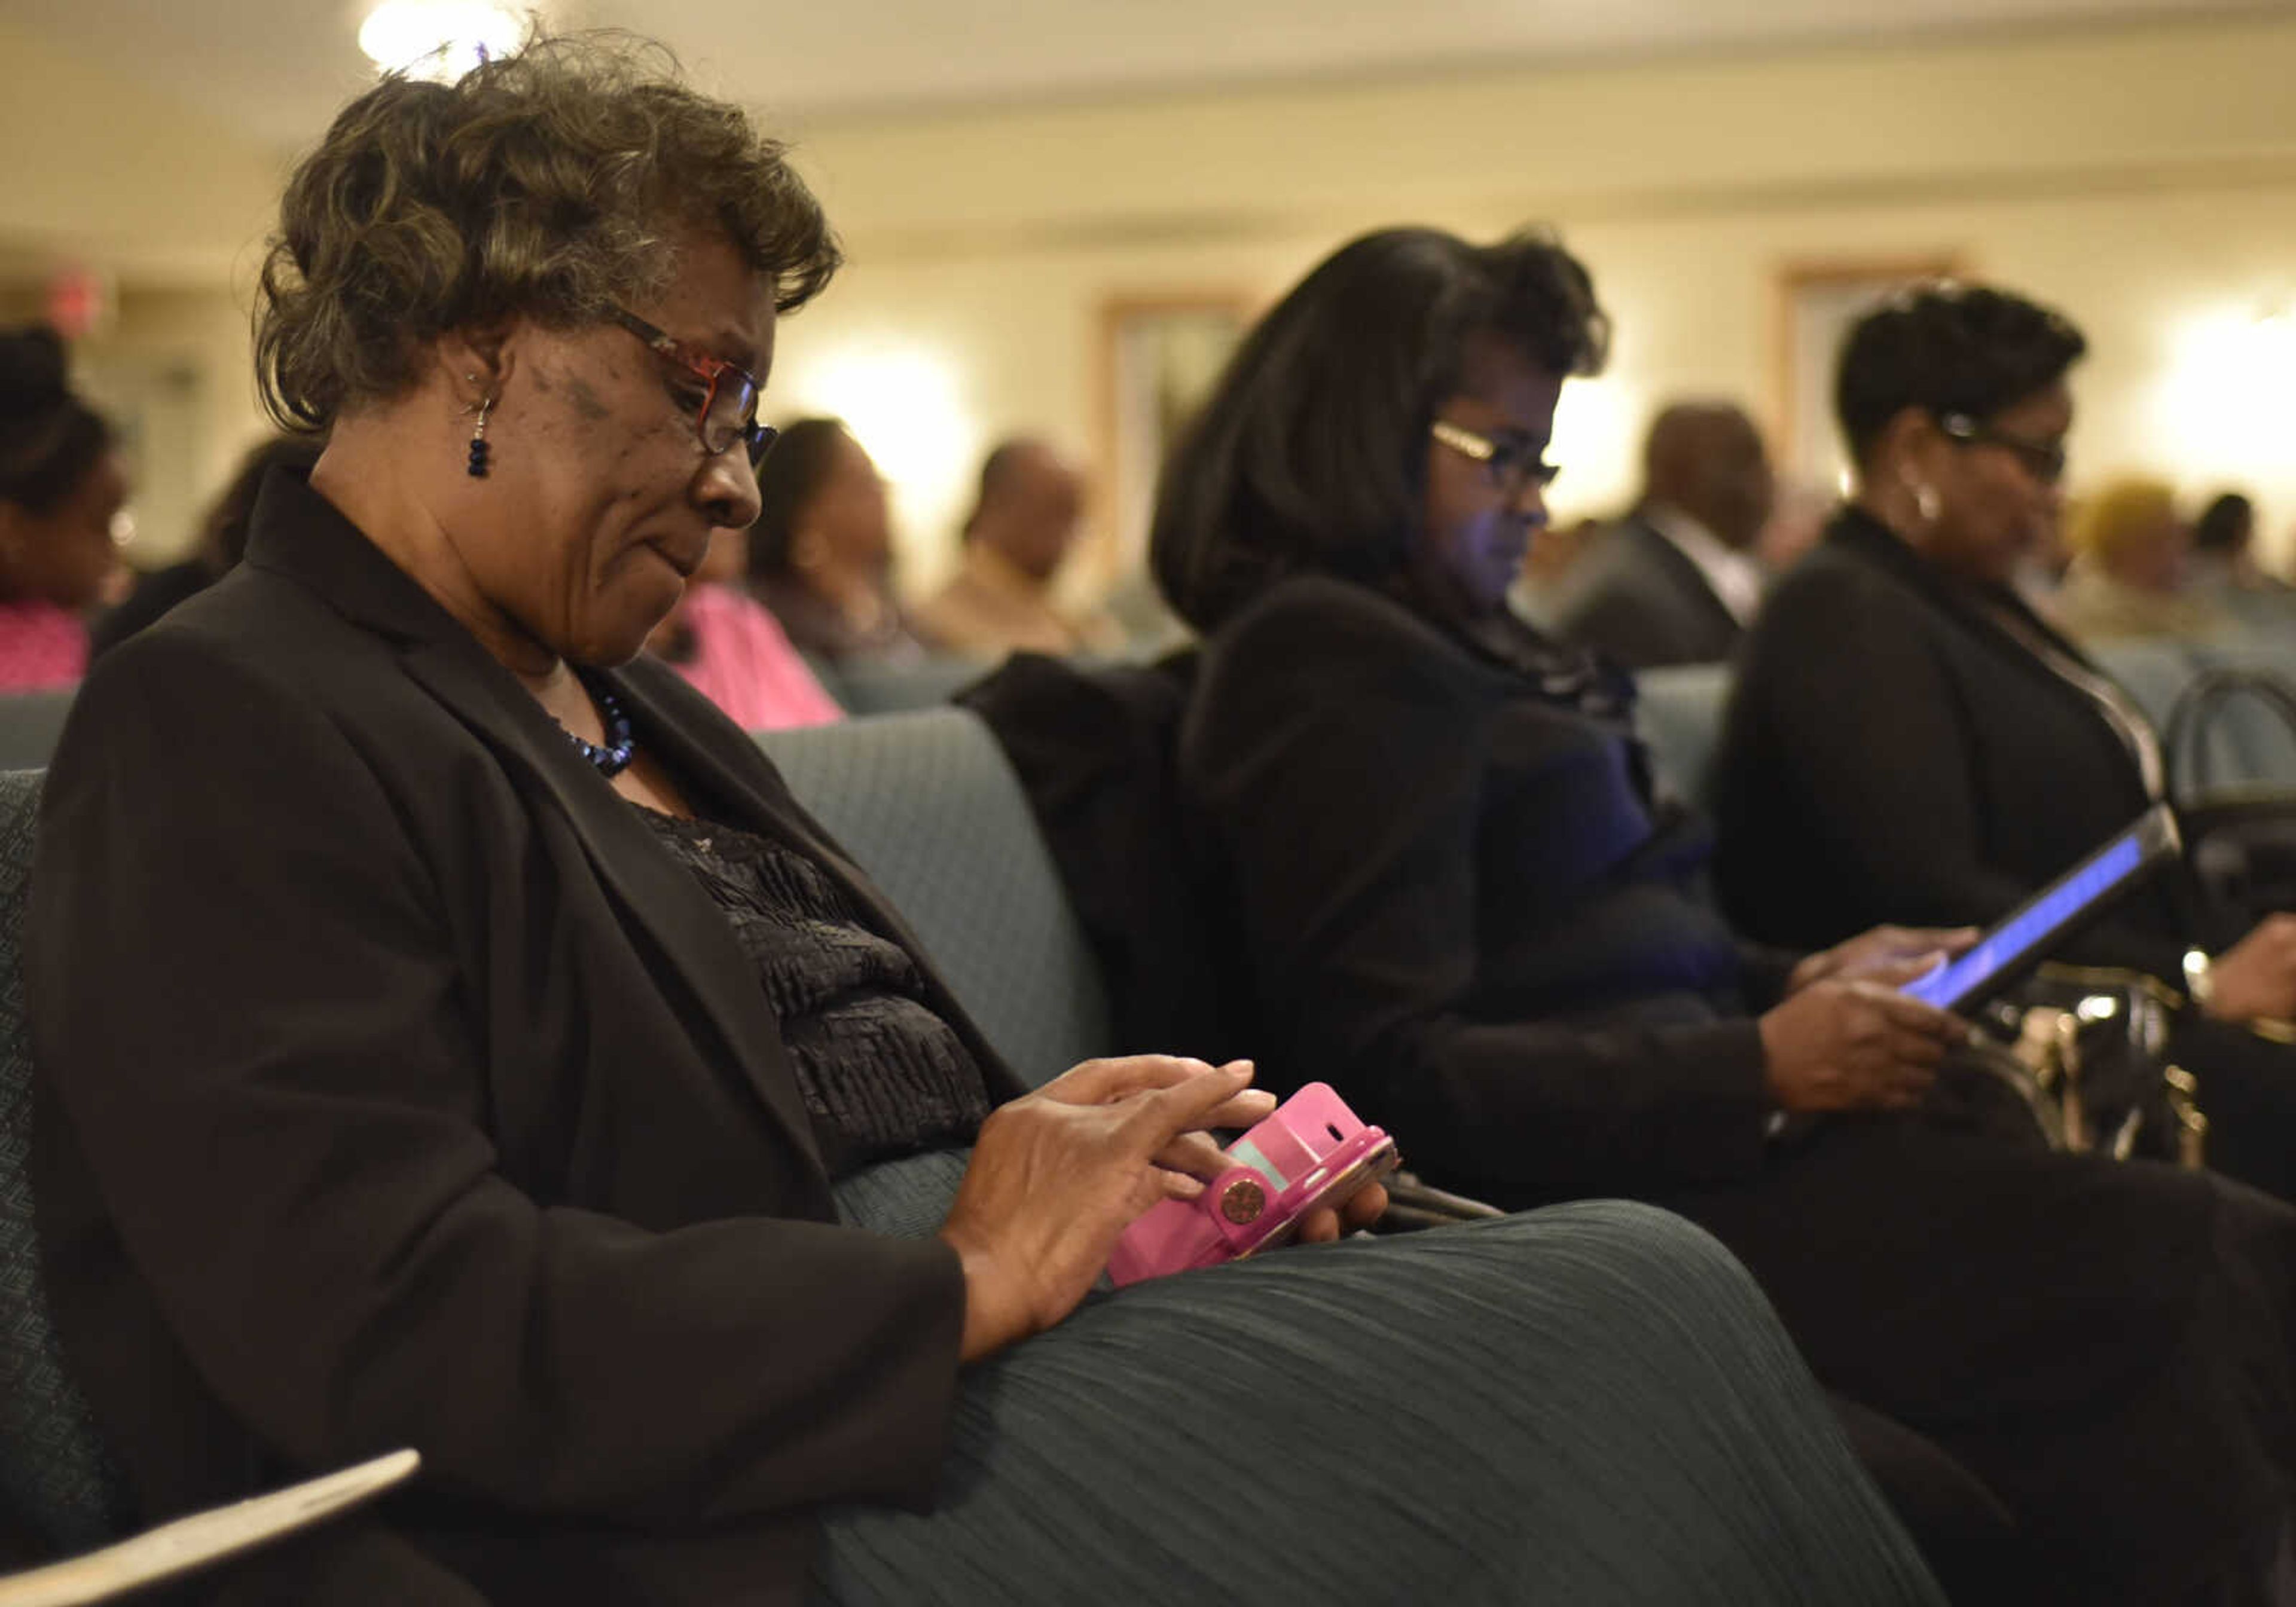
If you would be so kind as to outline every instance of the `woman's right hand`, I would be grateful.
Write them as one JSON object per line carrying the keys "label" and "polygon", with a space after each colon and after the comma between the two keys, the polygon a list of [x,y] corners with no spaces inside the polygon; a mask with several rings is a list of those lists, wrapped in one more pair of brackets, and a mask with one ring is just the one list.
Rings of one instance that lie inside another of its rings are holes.
{"label": "woman's right hand", "polygon": [[2206,1013],[2222,1020],[2243,1023],[2259,1020],[2280,1021],[2296,1019],[2296,914],[2276,914],[2266,918],[2237,944],[2211,963]]}
{"label": "woman's right hand", "polygon": [[1059,1322],[1073,1309],[1104,1268],[1120,1232],[1144,1212],[1165,1198],[1193,1198],[1229,1163],[1202,1129],[1250,1127],[1275,1109],[1274,1096],[1248,1089],[1253,1069],[1248,1061],[1214,1068],[1204,1062],[1158,1055],[1089,1062],[991,1113],[980,1129],[972,1157],[939,1236],[959,1252],[967,1288],[962,1358],[970,1363]]}
{"label": "woman's right hand", "polygon": [[1932,968],[1938,956],[1928,955],[1867,979],[1817,980],[1794,994],[1760,1019],[1769,1095],[1780,1110],[1813,1112],[1912,1109],[1925,1095],[1948,1048],[1966,1037],[1968,1027],[1955,1017],[1896,989]]}

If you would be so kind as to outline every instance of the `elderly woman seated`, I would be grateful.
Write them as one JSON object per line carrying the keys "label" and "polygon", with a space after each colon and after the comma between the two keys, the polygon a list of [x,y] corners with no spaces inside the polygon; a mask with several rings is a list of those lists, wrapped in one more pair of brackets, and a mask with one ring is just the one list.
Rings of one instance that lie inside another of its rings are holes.
{"label": "elderly woman seated", "polygon": [[[267,481],[242,566],[105,660],[87,685],[46,789],[28,977],[45,1095],[37,1158],[58,1328],[148,1520],[399,1443],[423,1453],[424,1487],[377,1516],[211,1578],[206,1599],[294,1603],[1243,1600],[1934,1602],[1937,1596],[1744,1274],[1697,1231],[1647,1209],[1607,1206],[1383,1242],[1322,1246],[1092,1296],[1119,1231],[1222,1164],[1206,1133],[1266,1112],[1248,1068],[1153,1057],[1089,1063],[1029,1094],[1003,1069],[903,925],[738,730],[667,668],[636,658],[712,539],[757,515],[755,412],[782,315],[819,291],[838,259],[816,202],[738,109],[701,97],[631,47],[559,41],[484,67],[452,87],[389,79],[350,105],[293,176],[262,283],[261,381],[278,412],[330,435],[315,469]],[[840,1221],[840,1201],[896,1160],[939,1231],[905,1239]]]}

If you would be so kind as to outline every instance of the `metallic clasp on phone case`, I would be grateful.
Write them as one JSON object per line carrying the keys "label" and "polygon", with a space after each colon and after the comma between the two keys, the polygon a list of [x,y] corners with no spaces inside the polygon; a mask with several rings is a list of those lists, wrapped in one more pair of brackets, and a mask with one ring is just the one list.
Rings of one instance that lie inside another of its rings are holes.
{"label": "metallic clasp on phone case", "polygon": [[1247,1226],[1258,1220],[1267,1208],[1266,1190],[1257,1182],[1248,1177],[1235,1179],[1222,1192],[1219,1209],[1229,1222],[1240,1226]]}

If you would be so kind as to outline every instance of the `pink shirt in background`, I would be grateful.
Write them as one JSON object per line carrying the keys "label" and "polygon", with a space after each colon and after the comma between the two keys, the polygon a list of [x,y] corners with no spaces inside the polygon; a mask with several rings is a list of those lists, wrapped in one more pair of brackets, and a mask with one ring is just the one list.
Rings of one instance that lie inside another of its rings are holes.
{"label": "pink shirt in background", "polygon": [[88,635],[79,615],[45,601],[18,603],[0,603],[0,693],[46,690],[72,686],[85,676],[88,660]]}
{"label": "pink shirt in background", "polygon": [[673,667],[747,732],[833,723],[843,718],[843,711],[823,688],[772,614],[759,603],[729,586],[713,583],[694,583],[681,606],[695,647],[692,659]]}

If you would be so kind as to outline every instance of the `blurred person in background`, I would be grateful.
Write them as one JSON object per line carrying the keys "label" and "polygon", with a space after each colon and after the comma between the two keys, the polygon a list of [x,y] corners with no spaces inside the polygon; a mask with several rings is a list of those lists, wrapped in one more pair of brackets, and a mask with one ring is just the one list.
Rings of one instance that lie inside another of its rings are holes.
{"label": "blurred person in background", "polygon": [[[2165,796],[2161,742],[2137,700],[2023,600],[2013,582],[2057,519],[2073,403],[2067,378],[2087,343],[2068,319],[2019,295],[1984,287],[1939,284],[1892,299],[1853,327],[1839,357],[1836,412],[1857,471],[1854,492],[1819,549],[1779,584],[1742,652],[1713,769],[1719,890],[1734,922],[1758,940],[1804,948],[1837,942],[1885,916],[1944,926],[1994,923]],[[2285,1198],[2296,1198],[2296,1053],[2246,1031],[2246,1023],[2296,1019],[2296,920],[2277,915],[2253,928],[2163,877],[2130,893],[2053,957],[2145,973],[2194,999],[2169,1054],[2200,1078],[2214,1168]],[[2165,499],[2151,491],[2126,500],[2161,519]]]}
{"label": "blurred person in background", "polygon": [[1783,575],[1818,544],[1834,507],[1835,496],[1808,480],[1795,477],[1779,482],[1772,512],[1751,551],[1768,576]]}
{"label": "blurred person in background", "polygon": [[2213,498],[2194,525],[2191,572],[2194,595],[2218,605],[2245,624],[2284,628],[2296,619],[2296,587],[2264,569],[2255,553],[2256,516],[2252,501],[2243,494],[2227,492]]}
{"label": "blurred person in background", "polygon": [[2192,589],[2193,529],[2177,511],[2172,487],[2159,479],[2128,476],[2111,480],[2081,502],[2066,524],[2072,561],[2054,600],[2055,619],[2070,635],[2089,644],[2137,636],[2191,638],[2214,634],[2231,623],[2220,607]]}
{"label": "blurred person in background", "polygon": [[91,659],[99,656],[157,620],[179,603],[217,580],[243,557],[256,495],[272,466],[295,466],[308,471],[319,457],[324,441],[310,434],[280,432],[253,447],[242,458],[230,482],[207,510],[190,555],[177,562],[139,576],[123,600],[98,618],[91,628]]}
{"label": "blurred person in background", "polygon": [[867,452],[840,420],[808,417],[783,429],[760,466],[758,477],[762,512],[750,534],[749,576],[752,594],[772,611],[797,650],[832,665],[852,660],[893,665],[914,664],[926,659],[930,651],[895,596],[891,580],[893,548],[887,485]]}
{"label": "blurred person in background", "polygon": [[1083,652],[1110,652],[1122,646],[1123,634],[1102,614],[1068,613],[1054,603],[1053,585],[1075,541],[1084,504],[1084,481],[1078,471],[1043,440],[1025,438],[1003,442],[987,455],[980,471],[977,504],[964,524],[961,570],[942,589],[916,610],[917,626],[947,652],[995,660],[1018,650],[1063,657]]}
{"label": "blurred person in background", "polygon": [[648,650],[671,666],[745,731],[757,732],[833,723],[844,717],[841,708],[827,693],[770,611],[739,585],[749,566],[749,537],[746,531],[719,529],[672,612],[649,638]]}
{"label": "blurred person in background", "polygon": [[66,348],[52,329],[36,325],[0,333],[0,693],[69,687],[84,675],[90,656],[86,618],[121,571],[117,538],[130,489],[111,425],[70,389]]}
{"label": "blurred person in background", "polygon": [[1772,514],[1775,482],[1760,432],[1743,410],[1730,403],[1695,401],[1669,405],[1654,419],[1644,446],[1644,488],[1635,512],[1600,540],[1580,569],[1557,613],[1556,633],[1631,669],[1727,660],[1759,609],[1768,577],[1753,551]]}

